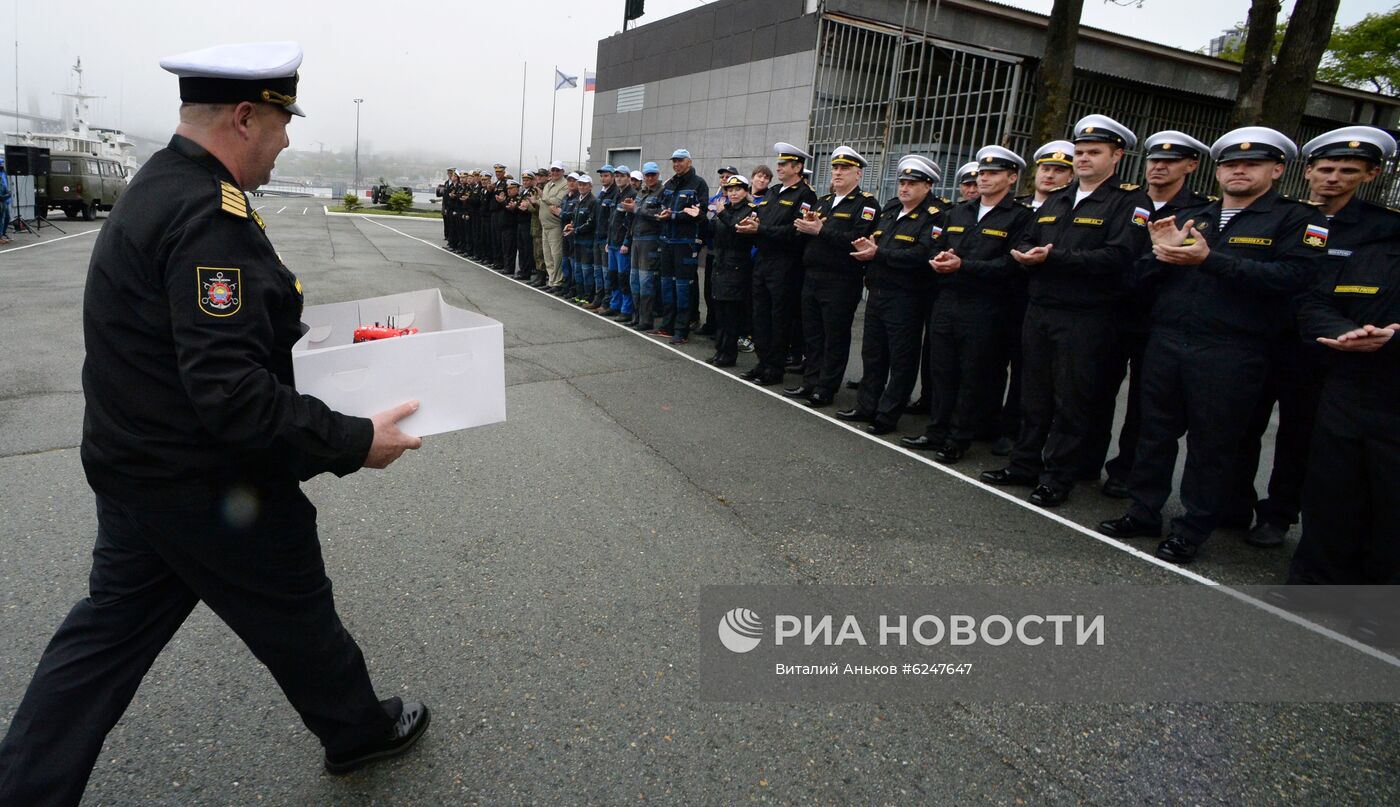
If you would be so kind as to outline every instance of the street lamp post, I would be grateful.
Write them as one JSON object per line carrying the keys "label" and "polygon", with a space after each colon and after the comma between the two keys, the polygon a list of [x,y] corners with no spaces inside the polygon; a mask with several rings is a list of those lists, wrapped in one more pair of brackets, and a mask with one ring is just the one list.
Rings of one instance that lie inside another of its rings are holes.
{"label": "street lamp post", "polygon": [[356,105],[356,133],[355,156],[355,172],[354,183],[356,196],[358,195],[360,179],[359,162],[359,144],[360,122],[360,110],[363,98],[352,99]]}

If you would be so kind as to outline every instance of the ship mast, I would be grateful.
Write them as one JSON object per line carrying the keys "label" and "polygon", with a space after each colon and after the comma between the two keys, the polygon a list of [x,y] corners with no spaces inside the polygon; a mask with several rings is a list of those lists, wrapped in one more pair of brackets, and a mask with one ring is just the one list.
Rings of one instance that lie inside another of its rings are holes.
{"label": "ship mast", "polygon": [[85,93],[83,89],[83,70],[79,56],[71,70],[77,75],[77,88],[75,92],[67,93],[53,93],[58,96],[72,98],[75,102],[72,108],[73,119],[71,128],[79,137],[88,138],[92,136],[89,130],[86,115],[88,111],[87,99],[102,99],[106,96],[94,95]]}

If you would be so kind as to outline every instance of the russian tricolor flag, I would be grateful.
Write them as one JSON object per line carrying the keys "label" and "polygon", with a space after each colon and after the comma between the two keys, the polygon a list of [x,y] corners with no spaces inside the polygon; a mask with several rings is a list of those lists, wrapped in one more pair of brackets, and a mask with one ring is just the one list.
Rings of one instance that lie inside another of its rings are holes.
{"label": "russian tricolor flag", "polygon": [[592,92],[596,91],[596,72],[585,70],[585,92]]}

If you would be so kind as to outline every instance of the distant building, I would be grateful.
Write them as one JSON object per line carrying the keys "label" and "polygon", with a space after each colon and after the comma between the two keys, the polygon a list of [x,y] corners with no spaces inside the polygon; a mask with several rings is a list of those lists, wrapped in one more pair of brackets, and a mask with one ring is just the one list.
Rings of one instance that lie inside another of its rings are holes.
{"label": "distant building", "polygon": [[1245,37],[1244,32],[1237,29],[1230,29],[1223,32],[1221,36],[1211,39],[1206,49],[1206,54],[1213,57],[1217,57],[1227,50],[1238,48],[1243,44]]}
{"label": "distant building", "polygon": [[[884,197],[893,194],[893,169],[900,155],[913,152],[933,158],[945,172],[941,193],[952,194],[952,173],[982,145],[999,142],[1024,154],[1030,152],[1034,77],[1043,48],[1047,17],[985,0],[720,0],[600,41],[590,152],[594,163],[656,161],[664,166],[673,148],[688,147],[708,182],[720,165],[733,163],[746,173],[759,163],[772,164],[771,144],[780,140],[806,146],[816,157],[814,184],[820,191],[828,183],[827,155],[839,144],[849,144],[871,160],[864,185]],[[1094,112],[1110,114],[1142,135],[1177,127],[1209,143],[1226,130],[1237,87],[1239,64],[1086,26],[1080,32],[1070,119]],[[1330,128],[1360,122],[1394,130],[1400,117],[1400,99],[1334,85],[1314,84],[1296,140],[1301,143]],[[1394,202],[1399,192],[1394,164],[1370,192]],[[1126,178],[1141,178],[1141,152],[1128,155],[1121,171]],[[1294,165],[1284,179],[1285,189],[1301,190],[1301,168]],[[1195,180],[1202,190],[1213,184],[1209,170]]]}

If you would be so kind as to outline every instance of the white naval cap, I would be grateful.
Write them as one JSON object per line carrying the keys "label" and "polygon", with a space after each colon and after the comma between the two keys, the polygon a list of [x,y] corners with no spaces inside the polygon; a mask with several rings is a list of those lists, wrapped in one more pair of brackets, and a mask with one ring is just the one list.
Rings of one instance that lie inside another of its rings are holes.
{"label": "white naval cap", "polygon": [[963,164],[959,169],[957,175],[957,184],[961,185],[968,182],[975,182],[979,168],[979,163],[974,161]]}
{"label": "white naval cap", "polygon": [[1046,164],[1053,164],[1073,168],[1074,144],[1067,140],[1052,140],[1040,146],[1033,155],[1033,160],[1037,165]]}
{"label": "white naval cap", "polygon": [[507,186],[516,186],[516,187],[520,186],[520,182],[513,178],[507,179]]}
{"label": "white naval cap", "polygon": [[577,178],[577,182],[581,184],[593,184],[592,176],[585,174],[580,174]]}
{"label": "white naval cap", "polygon": [[862,168],[867,167],[868,163],[866,159],[852,148],[842,145],[833,150],[831,157],[831,165],[851,165]]}
{"label": "white naval cap", "polygon": [[1073,142],[1104,142],[1126,149],[1133,148],[1137,142],[1136,135],[1125,126],[1105,115],[1093,114],[1081,119],[1074,125]]}
{"label": "white naval cap", "polygon": [[1185,133],[1175,130],[1164,130],[1148,137],[1145,141],[1146,155],[1147,159],[1199,159],[1210,151],[1207,145]]}
{"label": "white naval cap", "polygon": [[274,104],[297,116],[306,116],[296,101],[297,71],[303,59],[303,50],[297,42],[279,41],[221,45],[162,58],[159,63],[161,67],[179,77],[181,101],[192,103],[215,103],[264,102]]}
{"label": "white naval cap", "polygon": [[722,184],[724,187],[741,186],[746,188],[750,187],[750,179],[738,173],[728,176]]}
{"label": "white naval cap", "polygon": [[1246,159],[1285,162],[1295,159],[1298,155],[1297,147],[1289,138],[1278,131],[1268,127],[1256,126],[1247,126],[1230,131],[1215,141],[1210,150],[1211,156],[1217,163]]}
{"label": "white naval cap", "polygon": [[921,156],[915,155],[908,155],[901,158],[897,166],[896,180],[910,179],[918,181],[937,182],[941,180],[941,171],[933,163]]}
{"label": "white naval cap", "polygon": [[566,176],[567,179],[574,180],[578,180],[580,175],[576,172],[569,172]]}
{"label": "white naval cap", "polygon": [[639,170],[632,170],[629,175],[631,179],[640,181],[644,179],[643,173]]}
{"label": "white naval cap", "polygon": [[1377,163],[1391,158],[1398,152],[1395,138],[1383,130],[1368,126],[1350,126],[1333,130],[1310,140],[1300,149],[1307,162],[1325,158],[1358,158]]}
{"label": "white naval cap", "polygon": [[795,160],[799,160],[805,163],[811,161],[812,157],[808,152],[792,144],[779,141],[772,146],[778,162]]}
{"label": "white naval cap", "polygon": [[982,148],[976,154],[978,170],[1015,171],[1019,172],[1027,166],[1024,159],[1014,152],[1001,146],[990,145]]}

